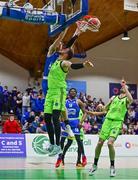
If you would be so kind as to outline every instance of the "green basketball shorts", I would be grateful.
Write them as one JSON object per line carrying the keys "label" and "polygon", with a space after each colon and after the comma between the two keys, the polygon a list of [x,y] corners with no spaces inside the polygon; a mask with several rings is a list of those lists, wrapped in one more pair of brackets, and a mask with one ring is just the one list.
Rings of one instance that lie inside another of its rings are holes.
{"label": "green basketball shorts", "polygon": [[106,140],[110,138],[111,137],[115,138],[116,139],[120,133],[121,132],[122,124],[124,122],[120,121],[116,121],[112,120],[106,118],[102,126],[102,128],[99,135],[99,138],[105,141]]}
{"label": "green basketball shorts", "polygon": [[58,110],[65,111],[66,94],[66,89],[61,88],[59,89],[49,89],[47,94],[46,97],[44,107],[44,113],[47,113],[52,114],[53,110]]}

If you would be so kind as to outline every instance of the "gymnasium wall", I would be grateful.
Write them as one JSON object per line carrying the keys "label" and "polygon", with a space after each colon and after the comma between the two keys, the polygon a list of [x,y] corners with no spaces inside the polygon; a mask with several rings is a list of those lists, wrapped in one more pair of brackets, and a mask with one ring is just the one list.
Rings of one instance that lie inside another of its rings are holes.
{"label": "gymnasium wall", "polygon": [[[131,83],[135,83],[138,84],[138,70],[137,72],[138,64],[138,55],[137,51],[138,43],[138,28],[136,28],[130,31],[129,32],[129,36],[132,38],[128,41],[122,41],[121,39],[122,35],[119,36],[92,49],[87,52],[88,59],[92,60],[94,64],[94,68],[92,69],[84,69],[76,71],[71,71],[71,72],[68,77],[68,79],[81,80],[86,80],[87,82],[87,93],[97,98],[102,97],[106,103],[109,97],[109,82],[115,82],[119,83],[123,76],[125,78],[127,82]],[[98,32],[97,35],[98,37]]]}
{"label": "gymnasium wall", "polygon": [[2,85],[3,86],[7,85],[9,88],[10,91],[13,87],[13,86],[17,86],[19,90],[25,90],[26,87],[27,89],[28,83],[29,74],[28,71],[21,67],[15,63],[13,62],[9,59],[0,54],[0,81]]}

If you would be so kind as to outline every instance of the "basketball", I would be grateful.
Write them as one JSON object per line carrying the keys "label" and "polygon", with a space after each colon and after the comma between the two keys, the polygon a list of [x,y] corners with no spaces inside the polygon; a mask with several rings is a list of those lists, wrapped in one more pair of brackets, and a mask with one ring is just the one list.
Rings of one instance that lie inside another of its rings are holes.
{"label": "basketball", "polygon": [[101,25],[101,24],[100,20],[96,17],[94,17],[90,15],[85,15],[87,16],[84,16],[83,20],[85,20],[88,24],[88,29],[92,31],[98,31]]}

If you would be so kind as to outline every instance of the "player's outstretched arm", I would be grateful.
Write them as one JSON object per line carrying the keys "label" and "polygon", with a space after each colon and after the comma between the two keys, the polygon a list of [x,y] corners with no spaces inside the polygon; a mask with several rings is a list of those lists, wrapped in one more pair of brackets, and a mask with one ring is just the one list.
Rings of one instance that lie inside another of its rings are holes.
{"label": "player's outstretched arm", "polygon": [[123,89],[124,89],[129,102],[130,105],[133,101],[133,98],[131,94],[128,89],[128,85],[127,87],[126,82],[125,80],[122,80],[121,85]]}
{"label": "player's outstretched arm", "polygon": [[65,48],[73,48],[73,46],[75,42],[79,36],[82,32],[77,28],[71,39],[67,42],[65,46],[67,47]]}
{"label": "player's outstretched arm", "polygon": [[69,62],[71,61],[63,61],[61,64],[62,68],[66,71],[70,70],[68,69],[70,68],[76,70],[81,69],[85,67],[94,67],[94,66],[90,60],[86,60],[85,62],[81,63],[74,63],[76,64]]}
{"label": "player's outstretched arm", "polygon": [[105,106],[101,112],[95,112],[97,111],[93,112],[95,111],[90,111],[86,110],[86,113],[89,115],[97,116],[104,115],[108,112],[105,110]]}
{"label": "player's outstretched arm", "polygon": [[66,28],[63,32],[62,31],[58,37],[54,42],[49,48],[49,50],[47,56],[51,56],[51,55],[56,49],[60,44],[60,43],[64,38],[68,30],[68,28]]}
{"label": "player's outstretched arm", "polygon": [[82,125],[86,118],[87,117],[87,113],[85,111],[85,105],[79,98],[78,100],[78,104],[83,113],[83,114],[82,118],[80,122],[81,124]]}

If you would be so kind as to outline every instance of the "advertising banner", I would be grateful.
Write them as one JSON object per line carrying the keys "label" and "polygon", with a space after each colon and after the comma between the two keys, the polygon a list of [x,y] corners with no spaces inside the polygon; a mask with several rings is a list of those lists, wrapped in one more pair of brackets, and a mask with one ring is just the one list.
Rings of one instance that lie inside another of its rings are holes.
{"label": "advertising banner", "polygon": [[138,12],[138,0],[124,0],[124,8],[125,10],[134,11]]}
{"label": "advertising banner", "polygon": [[77,81],[71,80],[67,80],[67,91],[69,91],[69,89],[74,88],[76,88],[79,95],[80,92],[86,93],[87,89],[86,81]]}
{"label": "advertising banner", "polygon": [[[38,157],[44,157],[48,156],[48,154],[46,150],[46,146],[47,147],[49,143],[47,135],[37,134],[26,134],[26,141],[27,153],[27,157],[33,157],[31,156]],[[126,156],[130,157],[131,156],[138,156],[138,136],[136,135],[120,135],[117,139],[115,143],[116,156],[121,157]],[[98,135],[85,135],[84,142],[84,146],[86,155],[92,157],[94,156],[95,148],[97,144],[98,140]],[[68,151],[66,155],[66,157],[76,157],[78,149],[76,141],[74,140],[73,144],[71,146]],[[103,146],[101,156],[108,157],[109,155],[107,143],[107,140]]]}
{"label": "advertising banner", "polygon": [[0,157],[26,157],[26,148],[25,135],[23,134],[0,134]]}
{"label": "advertising banner", "polygon": [[[48,153],[45,149],[49,146],[49,142],[47,134],[24,134],[26,135],[20,134],[0,134],[0,157],[48,157]],[[120,135],[115,142],[115,144],[116,156],[121,157],[125,157],[125,156],[129,157],[133,157],[138,156],[138,136],[136,135]],[[98,140],[98,135],[85,135],[84,141],[84,146],[86,155],[92,157],[94,156],[95,148],[97,144]],[[78,149],[76,141],[74,140],[66,155],[66,157],[76,157]],[[103,146],[101,154],[101,156],[108,157],[109,155],[107,143],[107,141],[106,141]]]}

